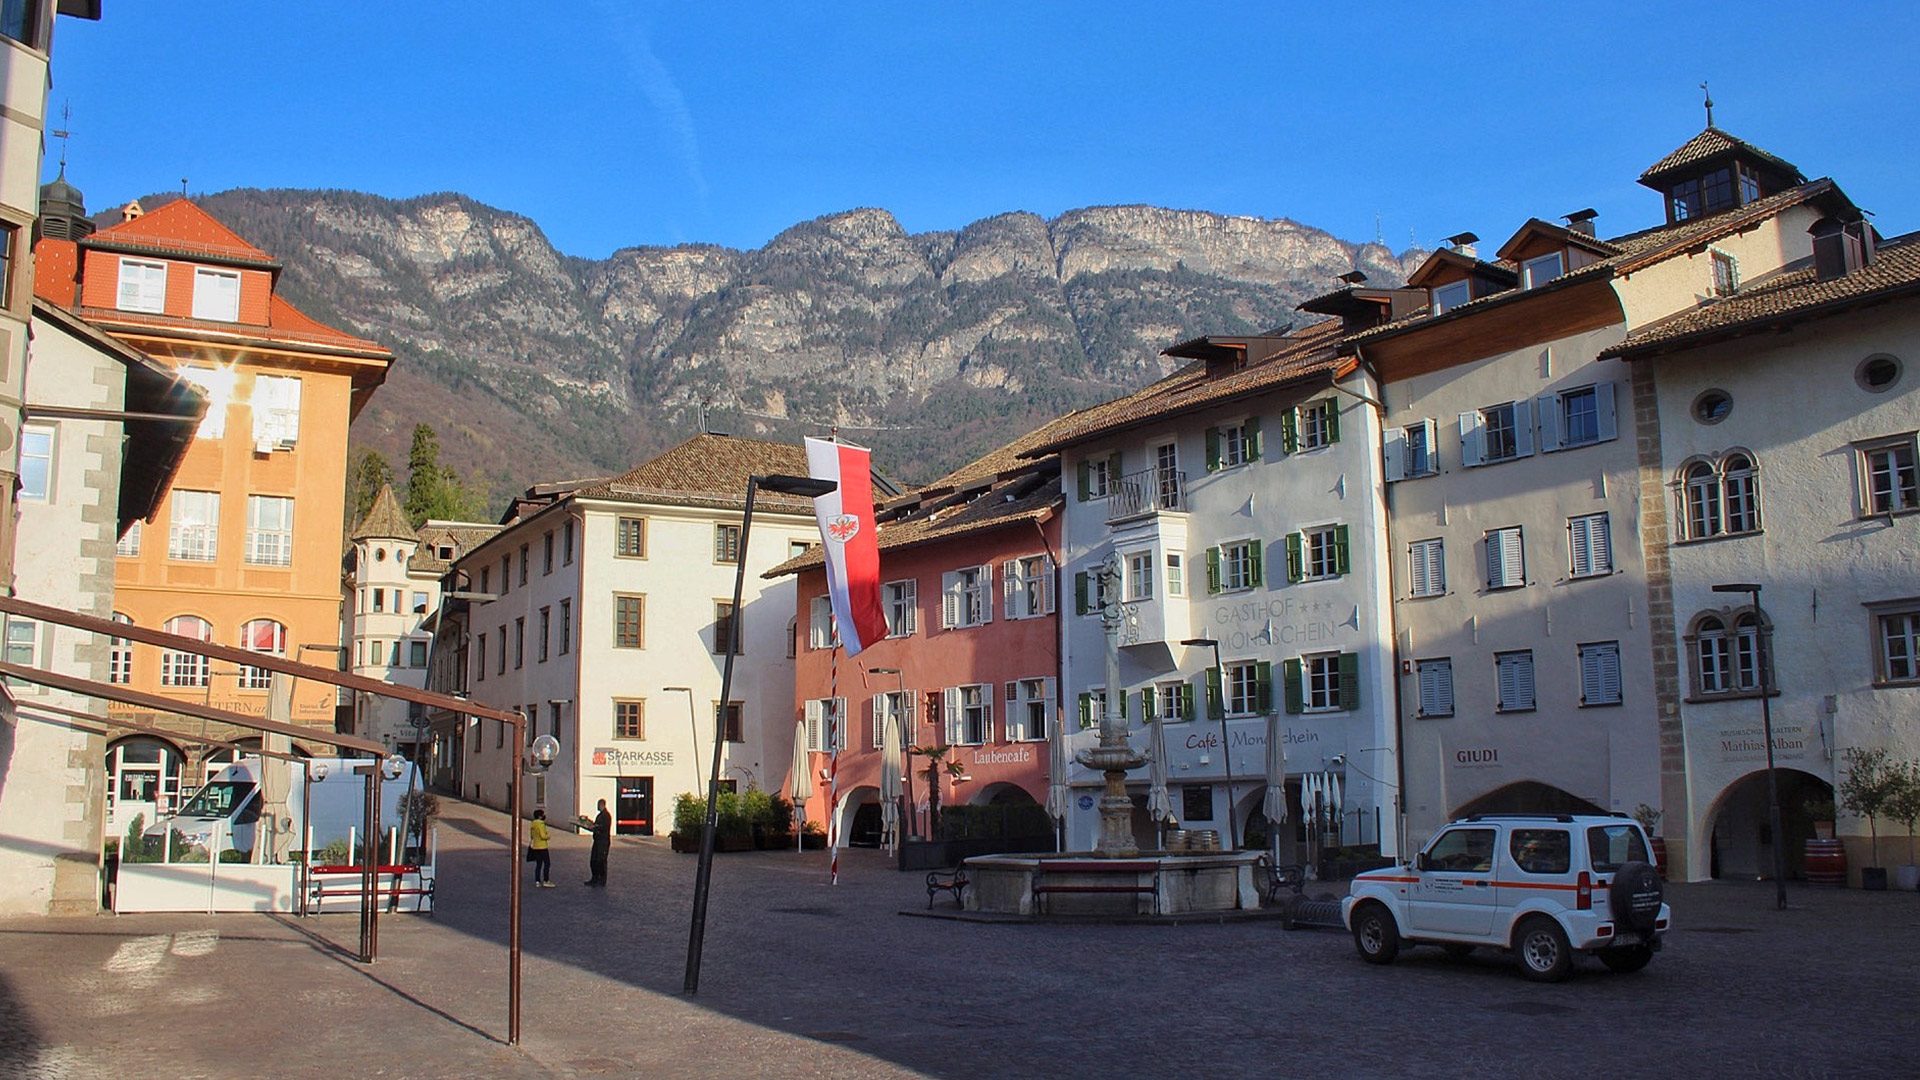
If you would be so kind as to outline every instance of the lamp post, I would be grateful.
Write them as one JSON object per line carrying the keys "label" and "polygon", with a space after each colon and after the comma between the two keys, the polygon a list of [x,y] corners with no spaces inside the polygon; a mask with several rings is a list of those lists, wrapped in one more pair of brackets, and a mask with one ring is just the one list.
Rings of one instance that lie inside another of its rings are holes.
{"label": "lamp post", "polygon": [[1219,718],[1222,731],[1222,745],[1223,767],[1227,792],[1227,811],[1229,830],[1230,850],[1238,851],[1237,812],[1235,804],[1226,708],[1224,675],[1218,640],[1207,638],[1184,639],[1181,645],[1192,647],[1210,647],[1213,653],[1214,680],[1220,690],[1220,711]]}
{"label": "lamp post", "polygon": [[700,739],[697,728],[697,717],[694,701],[694,692],[691,687],[683,686],[670,686],[661,688],[663,692],[684,692],[687,696],[691,741],[693,752],[696,776],[701,775],[702,771],[699,758]]}
{"label": "lamp post", "polygon": [[[688,949],[682,992],[689,996],[697,994],[718,815],[717,797],[719,792],[721,759],[726,724],[715,722],[713,755],[708,776],[706,810],[694,891]],[[732,610],[740,618],[750,533],[757,492],[761,487],[772,492],[816,499],[837,489],[834,481],[789,475],[775,474],[748,476],[737,557]],[[736,629],[727,644],[720,695],[720,708],[724,710],[729,702],[735,662],[742,634]]]}
{"label": "lamp post", "polygon": [[[1761,585],[1756,582],[1711,585],[1711,591],[1718,593],[1745,593],[1750,596],[1756,631],[1755,651],[1766,753],[1769,808],[1769,825],[1772,843],[1777,910],[1786,910],[1786,862],[1770,710],[1769,661],[1769,632],[1760,604]],[[1736,622],[1735,633],[1735,649],[1738,635]]]}
{"label": "lamp post", "polygon": [[902,669],[886,667],[869,668],[872,674],[891,674],[896,676],[896,705],[902,707],[900,718],[902,729],[902,775],[904,786],[905,812],[902,816],[905,826],[906,839],[914,838],[915,830],[914,802],[912,784],[911,752],[913,731],[905,730],[910,703],[906,699],[904,688],[904,675]]}

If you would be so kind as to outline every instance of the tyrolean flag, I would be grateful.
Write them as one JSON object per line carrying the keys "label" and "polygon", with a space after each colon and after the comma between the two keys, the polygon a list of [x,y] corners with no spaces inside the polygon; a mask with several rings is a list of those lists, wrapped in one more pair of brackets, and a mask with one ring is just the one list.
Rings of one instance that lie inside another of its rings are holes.
{"label": "tyrolean flag", "polygon": [[886,635],[872,494],[869,449],[808,437],[805,442],[811,478],[836,481],[836,490],[813,501],[821,532],[831,601],[841,640],[849,658]]}

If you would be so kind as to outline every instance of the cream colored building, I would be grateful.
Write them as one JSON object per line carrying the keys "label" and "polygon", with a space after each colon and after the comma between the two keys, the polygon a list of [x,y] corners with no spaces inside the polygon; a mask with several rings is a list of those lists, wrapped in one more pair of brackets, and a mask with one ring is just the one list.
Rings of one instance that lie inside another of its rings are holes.
{"label": "cream colored building", "polygon": [[[1880,245],[1857,211],[1836,203],[1818,224],[1799,213],[1773,237],[1792,259],[1780,272],[1749,277],[1726,295],[1641,327],[1608,352],[1627,361],[1658,417],[1643,470],[1650,544],[1668,541],[1671,604],[1656,615],[1663,699],[1678,710],[1682,770],[1667,783],[1663,830],[1685,878],[1772,876],[1765,733],[1770,721],[1789,874],[1797,873],[1813,821],[1806,802],[1831,798],[1850,747],[1885,748],[1897,759],[1920,760],[1920,476],[1916,471],[1915,429],[1920,429],[1920,237],[1911,234]],[[1904,827],[1882,819],[1880,853],[1868,850],[1869,823],[1843,815],[1838,823],[1852,869],[1913,863]],[[1771,644],[1764,715],[1759,657],[1763,633]],[[1749,594],[1712,591],[1727,583],[1760,585],[1758,614]]]}
{"label": "cream colored building", "polygon": [[[810,501],[760,491],[746,558],[740,640],[729,709],[720,708],[723,647],[739,560],[741,515],[749,475],[806,474],[805,456],[797,446],[708,434],[695,437],[619,477],[534,488],[510,511],[504,529],[454,563],[458,591],[475,595],[467,610],[467,690],[475,700],[533,717],[528,736],[553,735],[562,749],[552,768],[527,780],[525,809],[544,806],[553,820],[567,823],[606,799],[621,834],[653,835],[668,832],[673,797],[683,792],[705,792],[717,719],[726,724],[720,775],[741,789],[783,774],[792,755],[795,584],[789,577],[768,582],[761,575],[819,539]],[[439,782],[476,801],[504,807],[513,760],[510,740],[501,725],[469,724],[459,732],[440,732],[456,781],[441,767]]]}
{"label": "cream colored building", "polygon": [[1607,353],[1637,327],[1693,307],[1732,281],[1770,273],[1807,251],[1806,226],[1846,202],[1829,181],[1806,182],[1792,165],[1710,127],[1641,176],[1666,197],[1668,224],[1606,240],[1595,235],[1590,211],[1569,215],[1564,226],[1531,218],[1487,261],[1465,233],[1410,277],[1432,297],[1427,311],[1347,339],[1350,352],[1382,381],[1401,723],[1410,831],[1418,835],[1462,813],[1522,810],[1625,812],[1683,802],[1678,704],[1659,682],[1667,590],[1662,493],[1649,506],[1643,490],[1646,445],[1660,422],[1655,400],[1627,365]]}

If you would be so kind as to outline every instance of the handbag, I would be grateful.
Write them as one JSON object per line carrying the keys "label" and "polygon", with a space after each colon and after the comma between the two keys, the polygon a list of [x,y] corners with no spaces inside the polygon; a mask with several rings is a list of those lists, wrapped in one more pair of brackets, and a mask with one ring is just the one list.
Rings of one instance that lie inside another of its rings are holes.
{"label": "handbag", "polygon": [[535,849],[530,847],[526,849],[526,861],[531,862],[536,862],[538,861],[536,853],[538,849]]}

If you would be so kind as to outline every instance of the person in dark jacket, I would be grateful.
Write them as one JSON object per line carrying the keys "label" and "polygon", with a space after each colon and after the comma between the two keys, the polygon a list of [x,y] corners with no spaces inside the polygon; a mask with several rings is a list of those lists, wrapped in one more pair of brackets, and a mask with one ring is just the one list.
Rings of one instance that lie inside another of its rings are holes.
{"label": "person in dark jacket", "polygon": [[590,853],[590,879],[583,884],[603,888],[606,884],[612,820],[605,799],[599,799],[597,815],[590,821],[582,815],[581,822],[590,826],[592,838]]}

